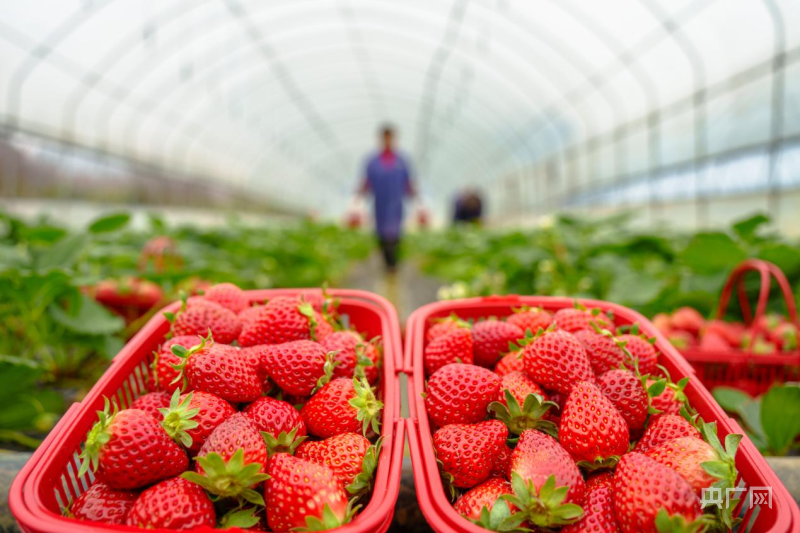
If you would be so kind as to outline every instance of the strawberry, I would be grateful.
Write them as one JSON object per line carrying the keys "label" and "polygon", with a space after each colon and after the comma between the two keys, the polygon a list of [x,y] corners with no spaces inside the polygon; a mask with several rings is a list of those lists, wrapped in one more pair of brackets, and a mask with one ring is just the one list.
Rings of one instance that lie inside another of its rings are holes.
{"label": "strawberry", "polygon": [[267,463],[267,445],[252,421],[244,413],[235,413],[217,427],[206,440],[196,457],[195,472],[185,472],[183,477],[201,486],[210,493],[225,498],[234,497],[258,505],[263,505],[263,498],[253,488],[267,478],[265,474]]}
{"label": "strawberry", "polygon": [[176,441],[181,440],[190,456],[196,456],[208,438],[217,427],[237,412],[228,402],[212,394],[199,390],[178,397],[176,392],[167,408],[160,409],[159,418],[163,419],[162,426],[169,435]]}
{"label": "strawberry", "polygon": [[320,343],[326,352],[336,352],[334,357],[335,365],[333,371],[333,377],[342,377],[351,378],[356,376],[356,372],[359,367],[370,383],[376,382],[378,374],[378,351],[374,344],[366,342],[360,334],[354,331],[337,331],[324,338]]}
{"label": "strawberry", "polygon": [[562,529],[562,533],[618,533],[619,531],[615,515],[613,493],[613,475],[609,472],[604,472],[591,477],[586,483],[586,501],[583,506],[584,515],[581,520],[573,524],[568,525]]}
{"label": "strawberry", "polygon": [[724,449],[716,433],[716,422],[702,425],[702,433],[708,442],[694,436],[682,437],[667,441],[646,451],[645,455],[670,468],[678,473],[690,484],[697,495],[701,496],[703,490],[720,481],[721,488],[732,488],[736,486],[737,470],[735,464],[735,457],[742,435],[734,434],[727,435]]}
{"label": "strawberry", "polygon": [[580,465],[585,465],[590,468],[607,467],[613,466],[628,449],[629,437],[628,427],[624,419],[611,402],[593,382],[583,381],[576,384],[569,394],[561,416],[559,428],[559,442]]}
{"label": "strawberry", "polygon": [[511,372],[518,371],[524,371],[525,369],[521,351],[512,351],[501,358],[495,366],[494,371],[498,376],[502,376]]}
{"label": "strawberry", "polygon": [[257,318],[261,312],[261,309],[265,306],[261,305],[256,305],[247,307],[238,313],[238,317],[242,326],[243,331],[247,325]]}
{"label": "strawberry", "polygon": [[245,347],[261,344],[280,344],[293,341],[304,340],[319,340],[332,331],[329,324],[313,309],[312,305],[291,297],[276,297],[268,302],[265,306],[259,308],[252,316],[248,315],[248,319],[243,326],[238,339],[239,346]]}
{"label": "strawberry", "polygon": [[664,525],[679,524],[685,528],[701,516],[700,501],[690,485],[676,472],[641,453],[631,452],[621,458],[614,475],[614,503],[615,513],[622,533],[654,533],[658,531],[684,531],[675,527],[668,529]]}
{"label": "strawberry", "polygon": [[282,453],[278,453],[269,460],[268,473],[270,477],[266,482],[264,490],[268,525],[273,531],[288,531],[295,528],[307,528],[313,530],[332,529],[350,521],[352,513],[348,508],[347,494],[335,473],[328,467]]}
{"label": "strawberry", "polygon": [[[188,468],[188,457],[182,448],[174,442],[154,418],[145,412],[137,409],[129,409],[109,414],[110,405],[106,398],[104,410],[98,412],[99,420],[87,434],[84,452],[79,456],[82,460],[78,476],[82,477],[91,467],[106,484],[115,489],[136,489],[179,474]],[[136,461],[131,461],[130,457],[135,457]]]}
{"label": "strawberry", "polygon": [[534,334],[540,329],[546,329],[553,323],[553,316],[549,313],[541,308],[534,308],[524,307],[520,309],[514,309],[514,313],[506,318],[507,322],[516,326],[524,332],[529,331]]}
{"label": "strawberry", "polygon": [[455,329],[455,330],[440,336],[432,340],[424,349],[424,362],[425,372],[428,377],[444,366],[453,363],[459,362],[467,364],[472,364],[473,360],[473,344],[471,331],[467,329]]}
{"label": "strawberry", "polygon": [[327,353],[319,343],[308,340],[299,340],[271,346],[265,355],[265,365],[272,380],[287,394],[302,396],[310,395],[315,388],[320,387],[329,381],[333,371],[333,353]]}
{"label": "strawberry", "polygon": [[180,311],[173,316],[169,315],[172,320],[172,333],[176,336],[190,335],[195,336],[207,335],[209,330],[218,343],[228,344],[236,340],[241,328],[241,324],[236,314],[216,303],[205,300],[193,300],[184,304]]}
{"label": "strawberry", "polygon": [[236,347],[220,344],[216,344],[209,338],[188,350],[181,346],[172,346],[173,353],[182,359],[178,367],[186,388],[210,393],[232,403],[252,402],[263,394],[263,390],[256,371]]}
{"label": "strawberry", "polygon": [[125,519],[138,496],[137,492],[111,488],[104,483],[97,481],[91,487],[72,502],[69,511],[70,515],[76,519],[121,525],[125,523]]}
{"label": "strawberry", "polygon": [[508,431],[504,424],[496,420],[492,420],[473,424],[452,424],[442,427],[433,434],[433,444],[437,458],[442,464],[441,469],[452,485],[461,488],[470,488],[486,480],[494,466],[495,459],[505,445],[505,441],[508,436]]}
{"label": "strawberry", "polygon": [[[491,478],[471,489],[458,498],[454,505],[455,510],[460,514],[471,521],[480,522],[482,511],[485,509],[490,512],[500,497],[506,494],[512,494],[512,485],[502,478]],[[512,507],[511,512],[517,509]]]}
{"label": "strawberry", "polygon": [[427,412],[431,420],[436,426],[441,427],[450,424],[469,424],[479,422],[486,418],[488,405],[497,398],[500,388],[500,379],[491,371],[474,365],[453,363],[445,366],[435,372],[428,380],[425,401]]}
{"label": "strawberry", "polygon": [[377,399],[372,389],[366,379],[349,378],[336,378],[321,388],[301,409],[301,415],[308,431],[313,435],[323,438],[331,437],[341,433],[353,433],[360,432],[366,434],[368,427],[377,434],[380,428],[380,415],[384,404]]}
{"label": "strawberry", "polygon": [[655,415],[660,416],[664,414],[678,415],[687,400],[685,393],[683,391],[689,380],[688,377],[681,379],[677,384],[670,381],[669,376],[665,378],[655,379],[647,379],[646,384],[648,392],[651,397],[651,406],[656,411]]}
{"label": "strawberry", "polygon": [[573,308],[563,308],[558,310],[553,316],[553,320],[558,330],[562,330],[571,333],[586,329],[594,329],[594,324],[603,329],[609,327],[614,323],[605,314],[598,310],[590,310],[580,306]]}
{"label": "strawberry", "polygon": [[629,353],[633,360],[626,360],[626,365],[637,368],[642,375],[651,374],[656,371],[657,365],[658,353],[651,342],[635,334],[623,334],[618,337],[619,341],[624,343],[625,350]]}
{"label": "strawberry", "polygon": [[537,394],[547,401],[547,395],[536,382],[531,379],[528,375],[520,371],[513,371],[501,377],[501,389],[497,401],[507,406],[504,391],[508,390],[515,399],[519,405],[523,405],[526,399],[529,394]]}
{"label": "strawberry", "polygon": [[451,315],[450,317],[432,320],[433,324],[429,328],[426,333],[426,342],[429,343],[434,339],[456,330],[461,329],[470,329],[470,324],[462,320],[455,315]]}
{"label": "strawberry", "polygon": [[721,334],[710,331],[704,334],[700,340],[698,348],[708,351],[729,351],[732,347]]}
{"label": "strawberry", "polygon": [[554,438],[535,430],[522,431],[517,445],[512,454],[510,472],[514,496],[508,500],[521,511],[515,517],[519,520],[518,524],[526,520],[539,527],[551,527],[568,524],[578,520],[582,513],[580,506],[585,498],[585,483],[579,469],[568,453]]}
{"label": "strawberry", "polygon": [[269,397],[261,397],[244,408],[242,412],[253,421],[258,430],[269,434],[276,438],[282,434],[288,434],[294,431],[297,437],[306,436],[306,428],[300,413],[288,402]]}
{"label": "strawberry", "polygon": [[631,430],[637,430],[643,427],[647,417],[649,405],[649,397],[640,377],[627,369],[616,369],[605,372],[597,378],[597,384],[602,393],[607,397],[620,413]]}
{"label": "strawberry", "polygon": [[509,477],[509,470],[511,462],[511,455],[513,450],[507,445],[504,445],[496,456],[489,478],[498,477],[506,479]]}
{"label": "strawberry", "polygon": [[374,446],[363,435],[356,433],[343,433],[318,442],[303,442],[297,449],[295,456],[330,468],[340,480],[342,484],[350,494],[367,494],[371,488],[380,448],[380,443]]}
{"label": "strawberry", "polygon": [[472,328],[473,358],[473,364],[489,368],[493,367],[502,356],[509,351],[509,344],[514,343],[525,336],[525,332],[515,325],[496,320],[487,320],[476,323]]}
{"label": "strawberry", "polygon": [[496,418],[503,422],[511,433],[518,435],[525,429],[538,429],[555,436],[558,428],[547,418],[548,410],[556,406],[552,403],[547,401],[547,397],[543,390],[525,374],[521,372],[513,372],[503,377],[501,381],[501,390],[497,400],[489,405],[488,409],[495,414]]}
{"label": "strawberry", "polygon": [[216,303],[228,309],[234,313],[239,313],[246,309],[249,303],[248,299],[244,291],[234,284],[228,283],[222,283],[213,286],[205,291],[204,296],[206,300]]}
{"label": "strawberry", "polygon": [[706,323],[701,335],[703,340],[708,336],[713,335],[715,338],[720,339],[729,347],[740,347],[744,330],[743,325],[736,323],[730,323],[720,320],[711,320]]}
{"label": "strawberry", "polygon": [[700,438],[700,432],[685,419],[678,415],[667,414],[659,417],[647,428],[642,437],[637,443],[633,450],[642,453],[646,453],[650,450],[664,443],[681,437],[690,436]]}
{"label": "strawberry", "polygon": [[203,489],[198,485],[180,477],[173,477],[157,484],[142,492],[128,514],[125,522],[127,526],[152,529],[159,528],[175,530],[185,530],[203,527],[213,528],[216,523],[216,516],[213,504]]}
{"label": "strawberry", "polygon": [[568,394],[573,384],[579,381],[594,381],[594,377],[589,360],[581,343],[571,334],[565,331],[546,331],[524,347],[523,354],[525,369],[529,376],[540,385],[564,394]]}
{"label": "strawberry", "polygon": [[162,415],[158,409],[168,407],[170,403],[170,394],[163,392],[151,392],[141,396],[131,403],[130,408],[133,409],[139,409],[146,412],[152,416],[157,420],[160,420]]}
{"label": "strawberry", "polygon": [[657,313],[651,320],[653,324],[662,334],[667,335],[672,331],[672,326],[671,317],[664,313]]}
{"label": "strawberry", "polygon": [[181,363],[180,358],[172,353],[172,347],[177,345],[189,349],[196,345],[200,344],[201,338],[197,336],[176,336],[164,342],[156,353],[155,358],[151,366],[152,371],[149,384],[149,389],[154,392],[159,391],[166,392],[170,394],[176,389],[180,387],[181,383],[176,381],[180,372],[173,367]]}
{"label": "strawberry", "polygon": [[617,344],[614,339],[593,330],[580,330],[574,334],[575,338],[579,340],[583,346],[589,359],[592,369],[597,376],[610,370],[619,368],[625,360],[625,353]]}
{"label": "strawberry", "polygon": [[705,320],[701,314],[696,310],[690,307],[681,307],[674,312],[671,317],[671,324],[673,329],[687,331],[696,337],[705,324]]}

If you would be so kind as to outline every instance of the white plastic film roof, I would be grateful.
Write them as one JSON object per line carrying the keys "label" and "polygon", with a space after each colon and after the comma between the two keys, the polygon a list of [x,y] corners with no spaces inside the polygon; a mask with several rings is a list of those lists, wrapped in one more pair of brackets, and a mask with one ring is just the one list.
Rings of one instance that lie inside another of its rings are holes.
{"label": "white plastic film roof", "polygon": [[[374,148],[376,127],[387,121],[398,126],[401,146],[415,162],[423,196],[440,204],[465,184],[479,184],[490,190],[494,180],[533,167],[559,153],[563,159],[588,140],[614,134],[621,125],[641,121],[702,89],[722,86],[756,68],[784,68],[800,43],[800,2],[793,0],[268,0],[82,0],[7,0],[0,12],[0,122],[6,130],[18,130],[150,163],[170,171],[216,180],[289,204],[330,210],[346,201],[356,186],[365,153]],[[712,129],[717,117],[747,111],[748,105],[769,109],[774,93],[769,85],[738,98],[734,93],[703,112]],[[693,149],[685,134],[696,116],[663,122],[659,139],[671,152]],[[734,115],[716,136],[710,135],[702,149],[708,153],[748,142]],[[788,102],[779,136],[800,133],[799,109]],[[785,75],[780,90],[798,94],[798,76]],[[753,142],[769,143],[775,134],[770,113],[764,112],[767,135]],[[624,155],[635,166],[636,148]],[[581,173],[591,183],[593,166]]]}

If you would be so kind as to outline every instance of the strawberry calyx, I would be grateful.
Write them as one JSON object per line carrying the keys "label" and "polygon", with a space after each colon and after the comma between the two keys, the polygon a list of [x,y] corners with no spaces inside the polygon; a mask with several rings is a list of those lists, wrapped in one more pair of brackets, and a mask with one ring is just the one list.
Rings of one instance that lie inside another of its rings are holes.
{"label": "strawberry calyx", "polygon": [[236,498],[240,503],[244,501],[264,507],[265,503],[262,495],[251,487],[269,479],[269,475],[262,473],[262,464],[256,462],[244,464],[244,450],[240,447],[227,462],[217,452],[212,452],[205,456],[195,458],[203,469],[204,475],[196,472],[184,472],[181,476],[185,479],[198,485],[210,493],[220,498]]}
{"label": "strawberry calyx", "polygon": [[176,388],[170,400],[170,404],[168,408],[159,408],[158,411],[162,414],[163,418],[161,425],[170,437],[187,448],[192,445],[192,438],[186,431],[198,427],[199,423],[193,419],[199,412],[199,408],[189,409],[193,394],[190,392],[184,400],[180,402],[181,390]]}
{"label": "strawberry calyx", "polygon": [[173,385],[181,381],[182,383],[182,388],[188,388],[188,382],[184,370],[190,358],[197,353],[203,350],[208,343],[209,347],[213,344],[213,340],[210,328],[207,337],[199,336],[200,343],[188,349],[183,346],[177,344],[172,346],[171,350],[173,354],[181,359],[180,363],[171,365],[174,370],[178,371],[178,374],[169,385]]}
{"label": "strawberry calyx", "polygon": [[553,323],[545,329],[540,327],[535,334],[530,329],[526,329],[525,336],[521,339],[519,339],[515,342],[509,342],[509,353],[521,351],[524,347],[530,344],[535,340],[548,333],[555,331],[557,324]]}
{"label": "strawberry calyx", "polygon": [[606,457],[598,457],[593,461],[578,461],[577,465],[590,473],[601,470],[609,470],[614,468],[620,460],[620,456],[616,455]]}
{"label": "strawberry calyx", "polygon": [[267,447],[268,457],[272,457],[275,453],[287,453],[293,456],[297,447],[309,437],[305,436],[297,436],[297,426],[289,432],[280,432],[277,437],[268,432],[262,431],[261,434]]}
{"label": "strawberry calyx", "polygon": [[314,516],[305,516],[306,527],[302,528],[293,529],[293,531],[305,532],[308,531],[321,531],[328,530],[340,527],[350,522],[361,505],[353,505],[353,501],[349,501],[345,516],[341,520],[336,517],[329,505],[326,503],[323,508],[322,518]]}
{"label": "strawberry calyx", "polygon": [[[735,463],[735,457],[743,434],[728,434],[725,438],[724,447],[718,438],[716,422],[705,423],[700,421],[699,425],[701,433],[704,439],[714,450],[718,458],[717,460],[701,462],[702,469],[711,476],[717,479],[710,487],[719,489],[724,493],[736,487],[738,473]],[[728,507],[718,506],[714,509],[717,520],[723,524],[728,530],[732,530],[735,521],[732,515],[733,508],[736,506],[736,502],[729,502]]]}
{"label": "strawberry calyx", "polygon": [[699,533],[706,530],[711,524],[711,518],[707,515],[702,515],[695,520],[687,523],[686,518],[679,514],[671,515],[662,507],[655,516],[654,524],[658,533]]}
{"label": "strawberry calyx", "polygon": [[517,472],[513,472],[511,481],[513,494],[507,494],[500,497],[517,507],[521,511],[506,518],[503,524],[504,528],[515,528],[520,526],[523,522],[528,521],[535,526],[547,528],[571,524],[579,520],[584,514],[582,507],[573,503],[564,503],[569,490],[568,486],[556,487],[556,480],[555,475],[550,475],[538,491],[532,481],[525,481]]}
{"label": "strawberry calyx", "polygon": [[480,516],[477,520],[470,520],[475,524],[490,531],[507,532],[512,532],[510,533],[529,531],[527,528],[506,528],[507,521],[512,515],[508,503],[504,500],[498,498],[493,504],[490,511],[486,505],[481,509]]}
{"label": "strawberry calyx", "polygon": [[443,463],[437,456],[436,461],[443,488],[448,495],[451,502],[456,500],[458,495],[458,491],[454,484],[454,476],[450,473],[446,471]]}
{"label": "strawberry calyx", "polygon": [[371,492],[373,485],[375,471],[378,463],[378,459],[383,441],[383,437],[380,437],[374,445],[369,446],[362,460],[362,467],[361,471],[355,478],[352,483],[345,487],[346,491],[355,499],[359,499]]}
{"label": "strawberry calyx", "polygon": [[104,396],[104,409],[101,411],[97,411],[98,421],[93,426],[87,435],[84,450],[79,456],[81,463],[77,477],[81,477],[88,472],[91,467],[92,472],[96,471],[99,465],[99,457],[102,447],[110,440],[111,436],[110,426],[119,410],[118,405],[114,402],[113,412],[111,409],[111,404],[108,398]]}
{"label": "strawberry calyx", "polygon": [[[665,388],[669,388],[673,390],[676,400],[682,404],[682,410],[686,410],[690,409],[688,399],[684,391],[690,379],[688,376],[680,380],[676,383],[672,382],[669,372],[664,366],[657,365],[665,377],[656,380],[650,387],[645,386],[648,391],[648,395],[652,398],[661,394]],[[648,412],[651,414],[659,414],[661,411],[650,406]]]}
{"label": "strawberry calyx", "polygon": [[504,389],[505,406],[502,402],[496,401],[489,404],[488,409],[495,417],[506,425],[510,433],[518,435],[527,429],[537,429],[555,438],[558,434],[558,429],[555,423],[544,418],[550,408],[558,408],[556,403],[544,400],[543,396],[533,393],[528,395],[525,399],[522,408],[508,389]]}
{"label": "strawberry calyx", "polygon": [[373,362],[366,354],[367,344],[373,344],[372,340],[365,343],[360,342],[355,346],[356,360],[356,366],[354,372],[354,376],[358,378],[366,377],[365,368],[367,367],[376,366]]}
{"label": "strawberry calyx", "polygon": [[[163,315],[171,325],[174,325],[175,320],[177,316],[185,311],[187,307],[188,303],[188,298],[187,294],[183,290],[179,294],[179,298],[181,302],[181,305],[178,311],[174,313],[172,312],[164,312]],[[172,334],[171,330],[167,337],[170,338]]]}
{"label": "strawberry calyx", "polygon": [[365,378],[358,379],[354,377],[353,384],[355,391],[355,396],[349,400],[348,404],[357,410],[357,420],[362,422],[362,433],[366,435],[368,427],[377,435],[380,431],[380,421],[379,416],[384,405],[375,395],[373,390]]}
{"label": "strawberry calyx", "polygon": [[219,525],[219,529],[226,529],[235,528],[246,529],[255,526],[259,521],[257,514],[259,510],[258,506],[242,508],[241,506],[230,510],[220,518]]}
{"label": "strawberry calyx", "polygon": [[472,323],[459,317],[456,313],[452,313],[446,317],[433,318],[429,320],[434,323],[453,322],[458,327],[464,329],[472,329]]}
{"label": "strawberry calyx", "polygon": [[318,380],[314,388],[311,392],[312,396],[325,385],[331,381],[334,368],[340,363],[335,358],[339,351],[336,351],[331,351],[326,353],[325,358],[325,362],[323,368],[323,375]]}
{"label": "strawberry calyx", "polygon": [[304,316],[308,318],[309,322],[309,331],[310,339],[314,341],[318,341],[316,332],[318,324],[314,308],[310,303],[304,302],[297,307],[298,311]]}

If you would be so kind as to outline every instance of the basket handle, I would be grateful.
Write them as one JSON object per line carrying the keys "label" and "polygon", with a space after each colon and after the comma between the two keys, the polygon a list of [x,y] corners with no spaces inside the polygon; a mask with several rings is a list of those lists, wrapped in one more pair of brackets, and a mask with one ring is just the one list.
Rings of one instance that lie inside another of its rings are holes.
{"label": "basket handle", "polygon": [[[750,326],[750,340],[746,351],[750,351],[758,329],[761,317],[765,314],[770,292],[771,280],[774,277],[783,294],[790,321],[794,324],[798,325],[796,304],[788,281],[781,269],[772,263],[757,259],[748,259],[739,264],[731,273],[723,288],[716,316],[718,320],[722,319],[728,306],[735,285],[738,298],[746,325]],[[758,299],[756,305],[755,315],[753,315],[744,286],[745,278],[748,272],[757,272],[760,276],[760,286]]]}

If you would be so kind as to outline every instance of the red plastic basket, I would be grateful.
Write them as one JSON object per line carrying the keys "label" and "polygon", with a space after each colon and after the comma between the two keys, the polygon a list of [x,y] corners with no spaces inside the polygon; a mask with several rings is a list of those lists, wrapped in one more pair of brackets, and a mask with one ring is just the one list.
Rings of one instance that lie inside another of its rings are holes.
{"label": "red plastic basket", "polygon": [[[431,437],[431,429],[424,403],[419,400],[419,394],[424,391],[423,353],[425,336],[431,318],[446,317],[453,313],[465,319],[511,314],[512,308],[523,306],[541,306],[551,311],[574,305],[574,299],[546,297],[494,296],[436,303],[422,307],[412,314],[407,323],[405,353],[405,372],[411,376],[409,380],[409,410],[411,418],[407,426],[416,488],[421,509],[430,525],[438,532],[457,532],[480,533],[486,531],[461,517],[453,508],[444,491],[436,463]],[[742,487],[772,487],[772,505],[741,506],[743,522],[738,531],[788,533],[800,529],[800,510],[778,478],[749,439],[745,437],[740,445],[736,460]],[[618,325],[638,323],[642,332],[657,338],[656,345],[661,353],[659,361],[675,380],[694,375],[692,368],[644,316],[625,307],[601,301],[583,300],[584,305],[613,312]],[[717,421],[720,437],[733,433],[744,433],[736,422],[725,414],[699,380],[691,378],[685,392],[691,403],[706,421]]]}
{"label": "red plastic basket", "polygon": [[[766,355],[753,354],[750,347],[744,350],[711,350],[695,348],[683,349],[681,353],[696,371],[698,377],[709,390],[719,386],[735,387],[754,396],[762,394],[774,384],[800,380],[800,351]],[[751,343],[759,331],[760,320],[765,312],[771,287],[771,278],[775,279],[785,300],[789,320],[795,325],[799,325],[795,301],[788,281],[780,268],[770,262],[750,258],[737,266],[732,272],[723,288],[716,318],[720,320],[724,317],[734,289],[736,288],[745,323],[749,328]],[[752,272],[758,273],[760,277],[760,290],[754,315],[751,310],[744,287],[745,277]]]}
{"label": "red plastic basket", "polygon": [[[93,478],[93,474],[77,477],[78,457],[87,432],[96,420],[96,411],[102,408],[104,397],[115,398],[123,408],[144,392],[153,352],[162,341],[170,326],[161,313],[157,313],[114,359],[111,365],[83,401],[72,405],[15,479],[9,494],[9,507],[22,529],[29,533],[96,533],[116,531],[142,531],[136,528],[79,521],[63,517],[62,512],[71,501],[87,489]],[[329,290],[330,294],[340,299],[340,311],[356,328],[372,337],[381,335],[384,348],[381,393],[385,407],[382,426],[384,441],[377,470],[374,491],[369,503],[352,522],[338,530],[346,533],[383,532],[389,528],[399,490],[406,420],[400,418],[400,392],[397,374],[402,365],[401,337],[397,315],[390,303],[378,295],[357,290]],[[252,303],[277,296],[298,294],[301,289],[251,291],[247,293]],[[164,309],[175,311],[179,305],[175,303]]]}

